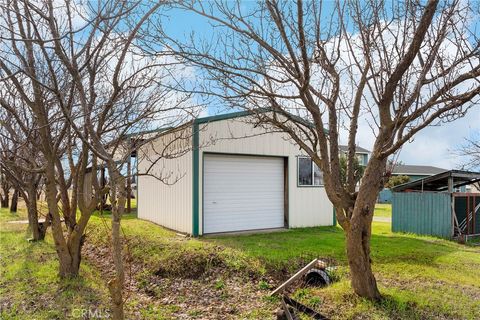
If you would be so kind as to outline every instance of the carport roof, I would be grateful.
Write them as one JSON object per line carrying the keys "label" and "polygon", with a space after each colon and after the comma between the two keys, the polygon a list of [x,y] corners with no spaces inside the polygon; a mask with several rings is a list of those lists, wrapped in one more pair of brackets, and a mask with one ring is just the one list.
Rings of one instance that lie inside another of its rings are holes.
{"label": "carport roof", "polygon": [[410,182],[394,187],[393,190],[395,192],[399,192],[411,190],[414,191],[448,191],[449,180],[452,179],[453,185],[454,188],[463,186],[471,184],[480,181],[480,172],[475,172],[459,170],[450,170],[431,176]]}
{"label": "carport roof", "polygon": [[425,175],[427,176],[442,173],[449,170],[432,166],[420,165],[396,165],[393,169],[393,174],[400,175]]}

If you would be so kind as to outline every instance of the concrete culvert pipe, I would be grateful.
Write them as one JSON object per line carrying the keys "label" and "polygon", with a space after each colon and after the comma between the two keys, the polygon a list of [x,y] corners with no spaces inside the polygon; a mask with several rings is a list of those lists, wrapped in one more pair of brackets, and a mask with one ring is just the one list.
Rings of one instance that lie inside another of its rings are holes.
{"label": "concrete culvert pipe", "polygon": [[305,283],[310,286],[312,286],[323,287],[331,284],[331,280],[330,277],[326,271],[322,269],[318,269],[314,268],[310,270],[309,270],[305,276]]}

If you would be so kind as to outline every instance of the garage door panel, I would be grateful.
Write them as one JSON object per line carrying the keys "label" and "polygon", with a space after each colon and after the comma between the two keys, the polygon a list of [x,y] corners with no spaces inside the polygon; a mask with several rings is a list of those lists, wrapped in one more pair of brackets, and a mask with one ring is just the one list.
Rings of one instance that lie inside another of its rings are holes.
{"label": "garage door panel", "polygon": [[260,229],[284,227],[284,179],[283,174],[284,166],[282,158],[222,155],[204,155],[204,233],[210,233]]}

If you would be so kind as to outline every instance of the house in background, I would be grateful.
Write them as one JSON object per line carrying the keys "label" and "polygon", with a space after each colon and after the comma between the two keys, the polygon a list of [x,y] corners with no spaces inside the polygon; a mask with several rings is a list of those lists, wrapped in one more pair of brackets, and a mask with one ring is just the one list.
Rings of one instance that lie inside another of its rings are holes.
{"label": "house in background", "polygon": [[[195,119],[191,124],[170,132],[141,147],[138,151],[137,210],[139,218],[151,221],[171,229],[195,236],[215,233],[284,228],[327,226],[336,224],[333,208],[324,189],[322,172],[302,150],[284,133],[255,125],[251,114],[246,111]],[[176,154],[180,156],[158,158],[155,153],[165,148],[168,154]],[[169,178],[161,182],[155,175]],[[149,175],[140,175],[150,168]]]}
{"label": "house in background", "polygon": [[[439,167],[420,165],[406,165],[400,164],[395,166],[390,176],[407,176],[410,178],[409,182],[415,181],[421,179],[440,173],[447,171],[447,169],[437,168]],[[379,194],[377,202],[380,203],[391,203],[392,199],[392,192],[389,188],[384,188]]]}
{"label": "house in background", "polygon": [[405,165],[401,164],[395,166],[392,172],[392,176],[407,176],[410,178],[410,182],[437,174],[447,171],[447,169],[432,166],[418,165]]}
{"label": "house in background", "polygon": [[[360,165],[365,166],[366,166],[370,157],[371,152],[370,151],[359,146],[356,146],[356,148],[355,152]],[[348,151],[348,146],[343,145],[339,145],[339,151],[345,155],[346,155]]]}

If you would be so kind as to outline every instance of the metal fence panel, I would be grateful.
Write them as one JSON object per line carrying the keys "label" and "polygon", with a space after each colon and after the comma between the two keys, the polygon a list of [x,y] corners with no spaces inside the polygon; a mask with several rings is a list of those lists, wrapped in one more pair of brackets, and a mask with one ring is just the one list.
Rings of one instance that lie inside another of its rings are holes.
{"label": "metal fence panel", "polygon": [[452,224],[451,205],[451,197],[449,193],[426,192],[421,193],[407,192],[394,192],[392,200],[392,231],[397,232],[406,232],[424,235],[431,235],[446,238],[451,237]]}

